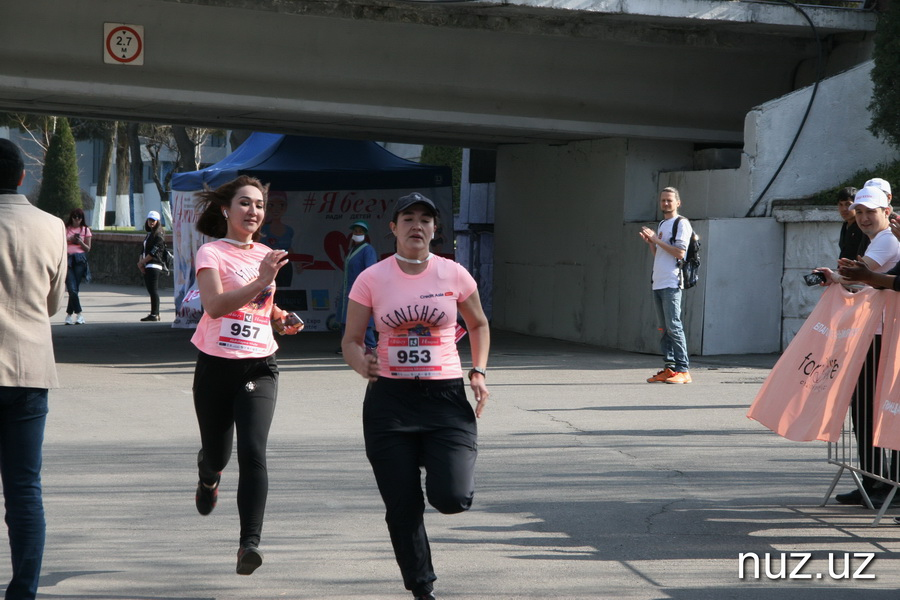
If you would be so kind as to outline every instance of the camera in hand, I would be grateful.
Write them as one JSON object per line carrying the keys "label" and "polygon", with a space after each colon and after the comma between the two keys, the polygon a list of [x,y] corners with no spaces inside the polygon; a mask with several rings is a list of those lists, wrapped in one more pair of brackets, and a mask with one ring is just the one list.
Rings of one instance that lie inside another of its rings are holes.
{"label": "camera in hand", "polygon": [[825,275],[822,273],[817,271],[804,275],[804,280],[807,286],[819,285],[825,282]]}

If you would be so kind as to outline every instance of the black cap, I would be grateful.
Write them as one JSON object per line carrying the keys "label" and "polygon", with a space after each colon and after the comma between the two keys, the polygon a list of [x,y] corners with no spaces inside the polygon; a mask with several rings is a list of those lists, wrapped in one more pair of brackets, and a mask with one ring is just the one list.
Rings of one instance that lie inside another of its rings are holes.
{"label": "black cap", "polygon": [[439,211],[433,201],[420,193],[414,192],[398,199],[395,206],[392,220],[396,222],[396,219],[399,213],[416,204],[422,204],[430,208],[435,215],[439,215]]}

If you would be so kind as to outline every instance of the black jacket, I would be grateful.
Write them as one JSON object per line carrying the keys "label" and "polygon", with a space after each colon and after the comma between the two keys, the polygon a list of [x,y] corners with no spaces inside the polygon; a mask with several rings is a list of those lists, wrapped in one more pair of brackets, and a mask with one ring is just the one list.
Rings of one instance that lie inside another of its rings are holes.
{"label": "black jacket", "polygon": [[166,243],[163,235],[161,231],[149,232],[143,243],[143,247],[142,256],[150,256],[151,258],[148,264],[156,264],[165,266]]}

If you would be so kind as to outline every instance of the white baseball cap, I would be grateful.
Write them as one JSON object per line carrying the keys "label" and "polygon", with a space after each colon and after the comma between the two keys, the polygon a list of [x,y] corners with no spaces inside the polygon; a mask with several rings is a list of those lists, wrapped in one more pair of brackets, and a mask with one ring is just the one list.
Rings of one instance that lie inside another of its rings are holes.
{"label": "white baseball cap", "polygon": [[158,221],[160,221],[160,216],[159,212],[155,211],[149,211],[149,212],[146,218],[148,219],[152,219]]}
{"label": "white baseball cap", "polygon": [[849,210],[853,210],[859,206],[864,206],[871,209],[881,208],[885,208],[889,205],[886,194],[878,187],[874,186],[867,186],[857,192],[853,204],[850,205]]}
{"label": "white baseball cap", "polygon": [[885,180],[881,178],[874,178],[869,180],[865,183],[864,187],[874,187],[878,188],[887,195],[891,195],[892,193],[890,184]]}

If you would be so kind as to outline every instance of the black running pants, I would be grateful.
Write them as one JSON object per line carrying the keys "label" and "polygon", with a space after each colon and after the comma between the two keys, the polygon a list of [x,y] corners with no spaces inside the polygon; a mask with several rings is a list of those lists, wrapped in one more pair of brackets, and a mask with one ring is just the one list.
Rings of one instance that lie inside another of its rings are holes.
{"label": "black running pants", "polygon": [[199,479],[206,483],[214,483],[218,475],[227,466],[232,452],[233,438],[236,431],[239,469],[237,501],[241,524],[240,545],[259,545],[268,490],[266,455],[267,440],[274,413],[277,392],[278,370],[275,356],[259,359],[229,359],[211,356],[201,352],[198,356],[193,385],[194,402],[200,431],[202,449],[198,459]]}
{"label": "black running pants", "polygon": [[475,413],[466,397],[462,379],[444,380],[409,380],[380,378],[367,389],[363,410],[363,420],[366,451],[386,508],[386,519],[395,555],[403,577],[405,587],[417,596],[431,592],[435,578],[430,548],[424,525],[424,501],[420,468],[426,469],[425,494],[432,507],[445,514],[459,513],[470,508],[474,495],[474,470],[477,453],[477,431]]}

